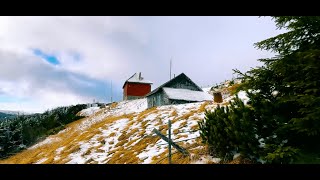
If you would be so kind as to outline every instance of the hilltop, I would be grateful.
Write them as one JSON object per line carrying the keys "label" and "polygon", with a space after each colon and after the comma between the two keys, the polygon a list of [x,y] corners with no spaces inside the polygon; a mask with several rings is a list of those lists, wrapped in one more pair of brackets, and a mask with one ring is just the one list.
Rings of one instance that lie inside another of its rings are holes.
{"label": "hilltop", "polygon": [[[154,128],[158,129],[163,134],[167,135],[168,131],[168,120],[172,121],[172,140],[189,151],[190,156],[184,156],[173,148],[173,152],[172,159],[173,163],[185,164],[192,163],[218,163],[220,159],[209,156],[207,152],[207,147],[202,144],[198,129],[198,121],[204,118],[204,110],[213,110],[218,104],[211,101],[154,107],[147,110],[147,99],[137,99],[139,100],[123,101],[118,103],[114,103],[103,108],[93,107],[80,111],[79,115],[87,117],[71,123],[67,125],[65,129],[54,135],[49,136],[43,141],[31,147],[26,150],[7,159],[0,161],[0,163],[12,163],[25,164],[34,163],[57,164],[122,164],[145,164],[168,163],[167,159],[168,151],[168,144],[163,140],[152,132]],[[230,93],[221,104],[226,105],[231,98]],[[241,91],[240,97],[246,98]]]}

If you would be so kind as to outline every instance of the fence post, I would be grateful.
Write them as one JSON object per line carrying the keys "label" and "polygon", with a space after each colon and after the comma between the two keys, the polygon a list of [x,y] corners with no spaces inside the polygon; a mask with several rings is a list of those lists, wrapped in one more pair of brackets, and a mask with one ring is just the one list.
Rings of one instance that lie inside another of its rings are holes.
{"label": "fence post", "polygon": [[168,136],[169,140],[168,143],[169,157],[168,155],[169,159],[169,164],[171,164],[171,122],[172,121],[168,120]]}
{"label": "fence post", "polygon": [[180,152],[184,155],[189,155],[188,151],[185,149],[181,147],[171,140],[167,139],[169,138],[165,136],[166,135],[161,134],[161,132],[154,128],[152,132],[154,132],[156,134],[162,139],[167,142],[171,141],[170,142],[170,144]]}

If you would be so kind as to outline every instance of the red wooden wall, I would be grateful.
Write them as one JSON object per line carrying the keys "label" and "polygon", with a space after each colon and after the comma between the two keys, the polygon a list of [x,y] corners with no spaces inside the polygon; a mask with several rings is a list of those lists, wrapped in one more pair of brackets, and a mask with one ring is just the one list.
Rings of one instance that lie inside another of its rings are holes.
{"label": "red wooden wall", "polygon": [[151,92],[151,85],[149,84],[133,83],[129,83],[131,82],[127,83],[126,84],[124,87],[124,96],[144,96],[150,92]]}

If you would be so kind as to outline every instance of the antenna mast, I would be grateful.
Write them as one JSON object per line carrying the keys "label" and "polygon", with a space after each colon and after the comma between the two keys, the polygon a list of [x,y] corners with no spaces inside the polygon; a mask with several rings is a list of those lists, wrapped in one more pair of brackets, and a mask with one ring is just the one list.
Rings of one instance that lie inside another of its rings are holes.
{"label": "antenna mast", "polygon": [[111,104],[112,102],[112,79],[111,81]]}
{"label": "antenna mast", "polygon": [[170,81],[171,79],[171,75],[172,63],[172,58],[171,56],[170,63]]}

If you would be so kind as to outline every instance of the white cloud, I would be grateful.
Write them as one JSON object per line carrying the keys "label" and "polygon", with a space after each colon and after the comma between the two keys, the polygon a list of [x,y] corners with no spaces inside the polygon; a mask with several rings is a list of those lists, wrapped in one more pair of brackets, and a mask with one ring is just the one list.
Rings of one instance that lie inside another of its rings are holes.
{"label": "white cloud", "polygon": [[[59,77],[60,74],[67,74],[67,73],[39,60],[39,58],[24,54],[20,54],[6,51],[6,52],[0,50],[0,57],[1,61],[0,72],[0,81],[1,93],[9,97],[14,97],[17,99],[27,99],[20,102],[0,102],[0,109],[13,110],[26,111],[39,112],[59,106],[90,102],[92,98],[82,93],[74,91],[69,85],[76,78],[69,78],[69,75],[64,79]],[[82,81],[79,86],[84,85]]]}
{"label": "white cloud", "polygon": [[[22,110],[27,109],[34,111],[42,110],[57,106],[91,101],[98,94],[105,99],[110,93],[103,89],[112,79],[113,89],[117,95],[121,96],[123,82],[135,72],[141,71],[145,78],[154,82],[152,89],[169,80],[169,59],[173,56],[173,67],[172,72],[177,75],[183,72],[199,85],[212,85],[231,77],[233,68],[238,68],[242,70],[246,70],[257,65],[257,59],[264,57],[264,53],[253,48],[253,43],[277,34],[274,24],[269,18],[265,19],[254,17],[6,17],[0,16],[0,94],[23,99],[30,99],[19,103],[5,103],[0,101],[0,109]],[[45,53],[56,56],[61,63],[55,66],[34,55],[31,49],[39,49]]]}
{"label": "white cloud", "polygon": [[40,113],[45,111],[46,110],[55,108],[61,106],[67,106],[85,103],[90,101],[91,99],[83,97],[84,96],[77,96],[71,93],[61,92],[53,92],[49,90],[45,90],[47,91],[38,92],[32,96],[33,100],[28,101],[14,102],[0,102],[0,109],[2,110],[6,110],[19,111],[36,113],[40,112]]}
{"label": "white cloud", "polygon": [[[132,17],[0,17],[0,45],[1,49],[12,50],[16,52],[22,52],[31,53],[30,49],[37,48],[43,50],[44,52],[56,55],[61,63],[61,68],[71,71],[84,74],[94,78],[102,79],[108,77],[117,77],[116,72],[120,69],[126,71],[130,66],[125,65],[133,61],[119,48],[115,48],[113,44],[106,40],[111,37],[116,33],[124,33],[138,44],[143,44],[147,42],[147,37],[141,28],[140,30],[138,24]],[[79,53],[82,58],[80,63],[73,58],[72,53]]]}
{"label": "white cloud", "polygon": [[[88,77],[105,81],[109,79],[115,79],[124,74],[118,73],[120,69],[123,72],[129,71],[131,60],[126,53],[122,51],[121,47],[115,47],[109,39],[118,33],[124,34],[137,44],[145,44],[148,38],[131,17],[2,17],[0,19],[0,88],[1,94],[12,97],[30,99],[20,103],[12,102],[9,103],[5,102],[0,103],[0,109],[40,111],[57,106],[73,104],[78,103],[91,102],[94,96],[83,88],[94,88],[95,84],[82,79],[73,75],[75,73],[84,77]],[[60,62],[59,66],[54,66],[34,55],[32,49],[39,49],[48,54],[56,56]],[[74,57],[80,56],[80,60]]]}

